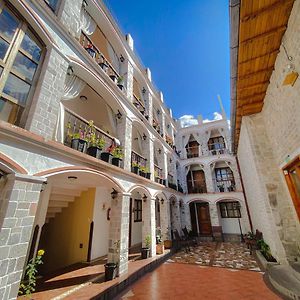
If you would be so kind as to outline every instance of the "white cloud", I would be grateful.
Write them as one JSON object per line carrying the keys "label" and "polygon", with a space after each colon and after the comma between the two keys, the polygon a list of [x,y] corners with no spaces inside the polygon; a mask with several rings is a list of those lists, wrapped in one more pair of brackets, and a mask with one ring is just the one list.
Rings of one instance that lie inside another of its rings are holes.
{"label": "white cloud", "polygon": [[205,119],[204,118],[203,123],[206,123],[214,121],[220,120],[222,119],[222,115],[218,112],[214,112],[213,114],[214,118],[212,120],[210,119]]}
{"label": "white cloud", "polygon": [[197,119],[192,115],[184,115],[179,118],[182,128],[183,127],[187,127],[195,125],[199,124],[198,123]]}

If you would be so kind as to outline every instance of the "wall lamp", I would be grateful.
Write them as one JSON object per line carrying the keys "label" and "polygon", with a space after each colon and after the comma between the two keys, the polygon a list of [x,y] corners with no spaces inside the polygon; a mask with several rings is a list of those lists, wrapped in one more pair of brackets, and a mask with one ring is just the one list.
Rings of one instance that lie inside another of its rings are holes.
{"label": "wall lamp", "polygon": [[143,137],[144,142],[145,141],[147,137],[144,132]]}
{"label": "wall lamp", "polygon": [[144,95],[146,92],[146,91],[145,87],[143,87],[142,92]]}
{"label": "wall lamp", "polygon": [[118,114],[117,112],[116,116],[119,120],[120,118],[121,120],[122,114],[118,109]]}
{"label": "wall lamp", "polygon": [[159,147],[158,152],[160,155],[162,151]]}
{"label": "wall lamp", "polygon": [[71,76],[72,74],[73,76],[74,71],[72,67],[73,66],[69,66],[67,70],[67,75]]}
{"label": "wall lamp", "polygon": [[144,193],[144,196],[142,198],[143,202],[146,202],[147,201],[147,197]]}
{"label": "wall lamp", "polygon": [[68,180],[71,182],[73,182],[78,178],[75,176],[68,176]]}
{"label": "wall lamp", "polygon": [[121,53],[120,57],[120,61],[123,63],[125,60],[125,59]]}
{"label": "wall lamp", "polygon": [[111,195],[112,199],[116,199],[118,195],[118,193],[113,187],[113,192],[112,190]]}
{"label": "wall lamp", "polygon": [[164,203],[164,199],[162,197],[161,202],[162,206]]}
{"label": "wall lamp", "polygon": [[82,94],[79,98],[81,99],[79,100],[86,101],[87,99],[87,97],[83,95]]}

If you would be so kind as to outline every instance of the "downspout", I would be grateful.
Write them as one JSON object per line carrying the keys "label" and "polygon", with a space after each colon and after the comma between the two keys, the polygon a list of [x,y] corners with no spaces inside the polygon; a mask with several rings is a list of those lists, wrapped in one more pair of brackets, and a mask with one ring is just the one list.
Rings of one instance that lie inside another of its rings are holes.
{"label": "downspout", "polygon": [[239,161],[237,156],[236,155],[236,160],[239,174],[242,187],[242,191],[244,196],[246,207],[248,217],[251,231],[253,234],[253,226],[251,217],[249,208],[248,203],[247,197],[245,192],[243,180],[241,172],[240,167]]}

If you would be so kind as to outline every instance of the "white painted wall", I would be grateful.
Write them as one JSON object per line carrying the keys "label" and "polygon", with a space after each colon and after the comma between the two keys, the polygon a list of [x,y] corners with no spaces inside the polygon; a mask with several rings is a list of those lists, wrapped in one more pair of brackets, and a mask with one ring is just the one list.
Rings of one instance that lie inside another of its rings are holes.
{"label": "white painted wall", "polygon": [[132,228],[131,235],[131,246],[133,246],[142,242],[142,222],[134,222],[134,215],[133,211],[134,205],[134,199],[132,199],[132,213],[131,211],[132,217],[132,225],[131,230]]}
{"label": "white painted wall", "polygon": [[[93,218],[94,223],[93,240],[91,254],[91,259],[97,258],[107,254],[108,250],[108,245],[109,223],[110,223],[107,219],[107,209],[110,208],[110,191],[105,188],[101,187],[96,187],[95,200]],[[103,209],[103,204],[105,204],[105,209]]]}
{"label": "white painted wall", "polygon": [[[232,234],[240,234],[240,231],[238,222],[238,218],[220,218],[220,222],[222,227],[223,233]],[[242,224],[242,221],[241,222]]]}

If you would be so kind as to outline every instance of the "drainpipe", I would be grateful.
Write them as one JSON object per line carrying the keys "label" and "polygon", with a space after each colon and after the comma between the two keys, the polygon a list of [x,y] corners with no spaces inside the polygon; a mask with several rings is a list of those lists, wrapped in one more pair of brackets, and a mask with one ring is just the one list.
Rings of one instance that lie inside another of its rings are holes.
{"label": "drainpipe", "polygon": [[253,226],[251,217],[249,208],[248,203],[247,197],[245,192],[243,180],[241,173],[239,161],[237,156],[236,155],[236,160],[239,174],[241,182],[242,187],[242,191],[244,196],[246,207],[247,212],[250,225],[251,232],[253,233]]}

